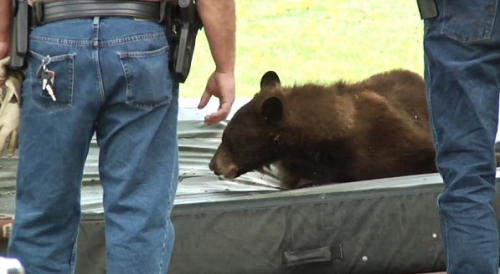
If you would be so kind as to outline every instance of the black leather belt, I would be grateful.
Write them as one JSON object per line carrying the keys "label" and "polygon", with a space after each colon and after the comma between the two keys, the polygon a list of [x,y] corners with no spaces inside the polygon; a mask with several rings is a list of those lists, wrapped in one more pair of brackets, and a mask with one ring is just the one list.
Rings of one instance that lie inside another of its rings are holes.
{"label": "black leather belt", "polygon": [[33,8],[33,22],[35,26],[47,23],[63,20],[80,18],[97,17],[95,16],[104,17],[116,16],[125,17],[133,17],[152,21],[163,22],[165,15],[165,5],[168,1],[154,2],[150,2],[115,0],[71,0],[45,3],[34,3]]}

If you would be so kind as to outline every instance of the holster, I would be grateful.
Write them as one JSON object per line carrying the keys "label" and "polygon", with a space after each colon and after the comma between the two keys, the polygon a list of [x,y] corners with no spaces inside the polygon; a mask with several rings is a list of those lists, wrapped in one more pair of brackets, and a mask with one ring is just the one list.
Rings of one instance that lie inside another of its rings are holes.
{"label": "holster", "polygon": [[436,0],[417,0],[417,4],[419,11],[420,16],[422,20],[428,19],[432,19],[438,16],[438,10],[436,2]]}
{"label": "holster", "polygon": [[195,0],[179,0],[177,5],[169,4],[167,6],[166,18],[165,22],[166,28],[166,33],[170,43],[170,68],[177,80],[181,83],[185,82],[189,74],[195,47],[196,39],[198,32],[202,27],[202,23],[196,8]]}
{"label": "holster", "polygon": [[28,47],[29,23],[30,17],[29,12],[29,8],[27,0],[12,0],[13,16],[13,20],[11,38],[10,57],[11,55],[10,63],[10,67],[14,69],[22,69],[25,65],[25,60]]}

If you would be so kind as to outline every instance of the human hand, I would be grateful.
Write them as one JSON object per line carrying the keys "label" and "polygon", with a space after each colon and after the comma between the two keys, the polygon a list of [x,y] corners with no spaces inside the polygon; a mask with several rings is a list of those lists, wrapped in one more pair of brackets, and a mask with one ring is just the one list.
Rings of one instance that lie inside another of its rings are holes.
{"label": "human hand", "polygon": [[230,111],[235,99],[235,84],[234,73],[231,72],[229,73],[214,71],[209,78],[204,92],[199,103],[198,108],[201,109],[207,105],[209,101],[212,96],[219,98],[219,106],[217,111],[208,115],[204,117],[204,122],[209,125],[219,122],[225,119],[229,115]]}
{"label": "human hand", "polygon": [[0,88],[1,93],[3,98],[1,102],[0,113],[0,155],[2,155],[7,142],[7,156],[12,157],[18,144],[18,137],[20,114],[20,97],[22,81],[22,74],[11,72],[5,82],[5,86]]}

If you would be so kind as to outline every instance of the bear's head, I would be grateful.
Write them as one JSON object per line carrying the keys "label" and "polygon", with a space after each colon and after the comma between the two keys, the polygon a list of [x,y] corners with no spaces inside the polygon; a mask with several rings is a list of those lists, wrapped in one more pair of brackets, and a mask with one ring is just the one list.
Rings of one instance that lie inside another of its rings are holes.
{"label": "bear's head", "polygon": [[265,73],[261,79],[260,85],[261,91],[255,95],[253,99],[239,109],[228,123],[223,132],[222,141],[210,162],[209,167],[216,175],[221,175],[226,178],[230,179],[235,178],[245,173],[262,167],[268,165],[277,160],[280,148],[278,144],[284,121],[283,102],[283,92],[278,75],[273,70]]}

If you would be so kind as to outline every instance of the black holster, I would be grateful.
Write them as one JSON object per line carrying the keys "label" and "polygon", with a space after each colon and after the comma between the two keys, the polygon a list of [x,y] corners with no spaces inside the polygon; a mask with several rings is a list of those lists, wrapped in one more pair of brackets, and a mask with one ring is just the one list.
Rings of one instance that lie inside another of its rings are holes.
{"label": "black holster", "polygon": [[420,16],[422,20],[428,19],[432,19],[438,16],[438,10],[436,2],[436,0],[417,0],[417,4],[419,11]]}
{"label": "black holster", "polygon": [[11,55],[10,67],[14,69],[22,69],[25,65],[25,60],[28,47],[29,23],[30,16],[29,15],[29,8],[27,0],[12,0],[13,16],[13,20],[11,36],[10,57]]}
{"label": "black holster", "polygon": [[165,21],[167,36],[170,42],[170,68],[176,79],[181,83],[185,82],[189,74],[198,32],[202,27],[202,23],[196,8],[196,4],[194,0],[179,0],[177,5],[167,4],[166,20]]}

